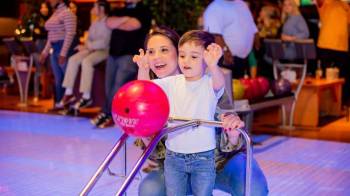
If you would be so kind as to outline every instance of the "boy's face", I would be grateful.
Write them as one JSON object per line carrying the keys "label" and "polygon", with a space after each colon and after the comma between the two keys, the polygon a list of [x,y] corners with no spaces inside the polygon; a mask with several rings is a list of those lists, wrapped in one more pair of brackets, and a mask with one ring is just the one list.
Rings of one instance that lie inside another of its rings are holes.
{"label": "boy's face", "polygon": [[190,41],[185,43],[181,46],[179,48],[179,54],[178,61],[181,72],[184,74],[187,80],[192,81],[198,80],[203,76],[206,67],[203,56],[204,51],[204,47],[199,44]]}

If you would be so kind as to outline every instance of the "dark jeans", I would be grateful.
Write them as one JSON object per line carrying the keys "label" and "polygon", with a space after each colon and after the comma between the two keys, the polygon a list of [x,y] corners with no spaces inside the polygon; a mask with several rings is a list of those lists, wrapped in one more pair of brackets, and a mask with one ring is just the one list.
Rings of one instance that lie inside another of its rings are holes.
{"label": "dark jeans", "polygon": [[110,115],[111,113],[111,109],[113,98],[115,94],[119,89],[121,86],[130,81],[136,79],[138,70],[138,66],[132,61],[133,56],[131,55],[124,55],[122,56],[109,56],[107,60],[107,62],[105,74],[105,90],[106,98],[102,111],[107,114]]}
{"label": "dark jeans", "polygon": [[65,72],[67,63],[70,56],[74,54],[74,50],[73,50],[76,45],[77,41],[73,41],[73,42],[70,48],[66,57],[67,60],[65,64],[61,65],[59,65],[58,61],[63,44],[63,40],[61,40],[50,44],[52,45],[53,52],[50,56],[50,64],[54,75],[55,83],[55,103],[57,103],[63,98],[65,89],[63,88],[62,84],[64,77]]}
{"label": "dark jeans", "polygon": [[40,79],[42,72],[46,69],[47,61],[46,61],[44,65],[41,65],[39,62],[40,53],[44,48],[47,40],[45,39],[37,39],[35,42],[36,52],[32,54],[34,59],[34,63],[36,70],[34,76],[34,97],[39,97],[39,93]]}

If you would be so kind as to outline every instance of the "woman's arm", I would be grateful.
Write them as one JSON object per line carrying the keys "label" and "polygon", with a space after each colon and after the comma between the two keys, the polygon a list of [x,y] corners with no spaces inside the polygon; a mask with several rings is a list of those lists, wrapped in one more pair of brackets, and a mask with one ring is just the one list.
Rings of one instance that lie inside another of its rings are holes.
{"label": "woman's arm", "polygon": [[[309,37],[309,30],[305,20],[300,14],[298,17],[294,17],[289,20],[292,20],[288,23],[286,23],[284,24],[289,26],[284,26],[285,32],[282,33],[281,38],[284,41],[293,41],[297,39],[305,39]],[[289,33],[288,31],[287,29],[289,29]]]}
{"label": "woman's arm", "polygon": [[141,28],[141,23],[137,18],[126,16],[118,17],[120,16],[110,16],[112,17],[108,17],[106,23],[108,28],[113,29],[118,29],[128,31],[132,31]]}
{"label": "woman's arm", "polygon": [[62,48],[60,52],[60,56],[65,57],[66,57],[68,52],[70,48],[74,38],[76,34],[77,22],[77,17],[72,13],[68,11],[63,15],[63,19],[65,31],[65,35],[63,44]]}
{"label": "woman's arm", "polygon": [[39,57],[39,64],[42,65],[44,64],[46,60],[48,55],[49,55],[49,51],[51,47],[50,41],[48,40],[47,40],[46,44]]}
{"label": "woman's arm", "polygon": [[303,17],[303,16],[300,15],[298,18],[298,20],[296,22],[296,26],[297,32],[294,36],[298,39],[305,39],[309,37],[309,30],[305,20]]}

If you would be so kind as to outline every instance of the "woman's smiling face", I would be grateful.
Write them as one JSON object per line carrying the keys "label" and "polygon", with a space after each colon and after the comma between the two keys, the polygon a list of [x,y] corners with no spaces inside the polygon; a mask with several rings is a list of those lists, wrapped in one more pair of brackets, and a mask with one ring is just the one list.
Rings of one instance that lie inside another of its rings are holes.
{"label": "woman's smiling face", "polygon": [[177,53],[176,46],[174,46],[170,39],[162,35],[153,35],[148,41],[147,46],[147,50],[148,62],[151,69],[157,76],[159,78],[163,78],[169,76],[178,74],[179,72],[177,60]]}

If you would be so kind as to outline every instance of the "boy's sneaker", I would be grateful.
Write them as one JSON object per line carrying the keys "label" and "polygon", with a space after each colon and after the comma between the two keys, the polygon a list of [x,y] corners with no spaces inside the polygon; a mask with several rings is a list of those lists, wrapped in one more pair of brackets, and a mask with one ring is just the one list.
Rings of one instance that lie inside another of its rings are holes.
{"label": "boy's sneaker", "polygon": [[90,120],[91,124],[95,125],[100,124],[100,121],[107,116],[106,115],[105,113],[100,113],[92,119]]}
{"label": "boy's sneaker", "polygon": [[82,98],[77,102],[75,103],[73,107],[74,109],[79,110],[81,108],[85,108],[92,105],[93,102],[91,98],[90,99],[86,99]]}
{"label": "boy's sneaker", "polygon": [[99,128],[105,128],[113,126],[114,124],[112,117],[113,116],[107,115],[102,119],[101,119],[99,123],[98,123],[95,125]]}
{"label": "boy's sneaker", "polygon": [[75,101],[76,99],[74,95],[63,95],[65,96],[61,99],[60,104],[64,107],[66,107]]}

